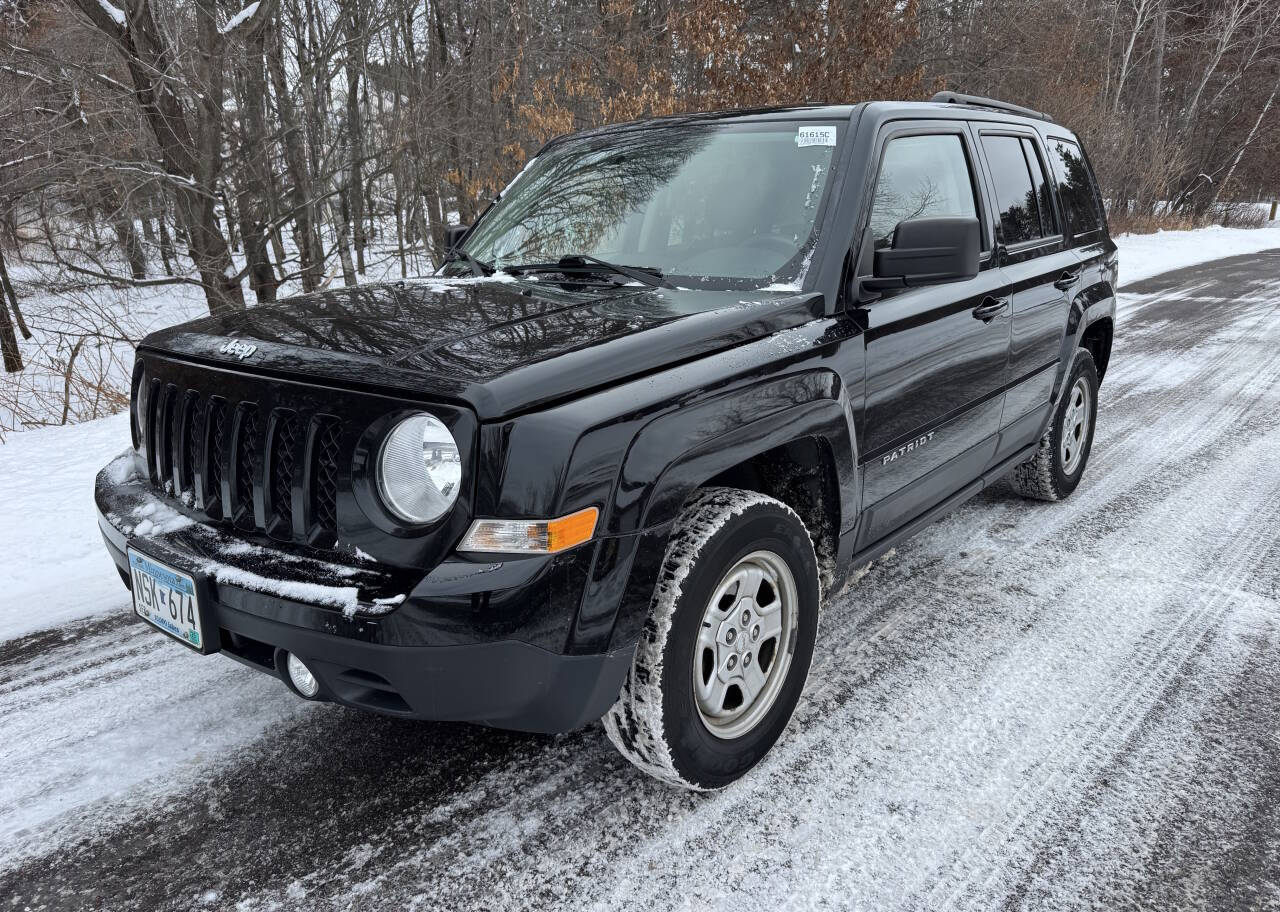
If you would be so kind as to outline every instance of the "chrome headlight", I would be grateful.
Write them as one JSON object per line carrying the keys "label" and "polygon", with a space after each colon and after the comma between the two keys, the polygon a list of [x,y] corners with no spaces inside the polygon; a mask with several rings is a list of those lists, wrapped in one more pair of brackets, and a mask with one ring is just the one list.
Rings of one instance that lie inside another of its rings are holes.
{"label": "chrome headlight", "polygon": [[411,523],[428,523],[440,518],[452,507],[457,498],[461,480],[461,466],[459,448],[451,433],[441,421],[429,414],[416,414],[399,422],[387,436],[382,445],[378,461],[378,490],[385,506],[399,518]]}

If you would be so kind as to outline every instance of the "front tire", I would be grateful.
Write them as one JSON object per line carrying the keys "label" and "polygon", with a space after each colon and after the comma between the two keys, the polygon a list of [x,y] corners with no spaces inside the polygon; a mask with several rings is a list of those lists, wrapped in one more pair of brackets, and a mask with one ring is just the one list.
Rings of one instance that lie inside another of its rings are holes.
{"label": "front tire", "polygon": [[784,731],[805,685],[815,643],[819,608],[818,566],[812,542],[802,520],[787,505],[759,493],[729,488],[708,488],[696,492],[675,523],[644,630],[620,697],[604,718],[605,732],[620,752],[640,769],[666,782],[697,790],[717,789],[734,781],[760,761]]}
{"label": "front tire", "polygon": [[1048,501],[1059,501],[1070,495],[1079,484],[1088,461],[1096,422],[1099,381],[1092,355],[1086,349],[1077,349],[1066,383],[1065,389],[1049,427],[1032,459],[1014,468],[1008,479],[1016,492],[1026,497]]}

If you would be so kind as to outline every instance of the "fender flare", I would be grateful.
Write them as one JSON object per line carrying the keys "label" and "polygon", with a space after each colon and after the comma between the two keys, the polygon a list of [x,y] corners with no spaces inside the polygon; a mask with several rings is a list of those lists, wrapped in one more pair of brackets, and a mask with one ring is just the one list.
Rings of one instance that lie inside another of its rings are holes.
{"label": "fender flare", "polygon": [[660,417],[646,424],[633,438],[620,468],[611,506],[611,533],[627,534],[673,522],[690,493],[710,478],[777,447],[810,437],[826,443],[834,462],[842,528],[851,524],[859,509],[855,439],[851,405],[846,391],[835,372],[820,370],[774,378]]}
{"label": "fender flare", "polygon": [[[594,612],[580,618],[574,641],[577,648],[626,648],[635,642],[648,615],[653,589],[667,548],[671,527],[688,496],[706,481],[739,464],[785,444],[810,437],[826,444],[834,461],[840,513],[839,532],[853,525],[861,506],[852,405],[846,390],[833,372],[824,370],[778,377],[663,416],[647,424],[634,437],[623,461],[610,510],[611,529],[623,552],[593,576],[592,593],[604,597]],[[718,427],[704,419],[707,409],[726,414],[723,410],[773,400],[777,407],[759,410],[751,420]]]}

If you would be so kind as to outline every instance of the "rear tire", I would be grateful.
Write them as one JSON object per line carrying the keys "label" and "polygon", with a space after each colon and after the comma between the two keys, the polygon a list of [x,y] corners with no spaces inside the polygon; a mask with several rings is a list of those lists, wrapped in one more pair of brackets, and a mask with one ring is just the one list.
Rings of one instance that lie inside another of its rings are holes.
{"label": "rear tire", "polygon": [[762,759],[785,729],[805,684],[814,648],[819,610],[818,564],[805,523],[785,504],[759,493],[729,488],[709,488],[698,491],[675,522],[637,653],[618,700],[604,717],[605,732],[620,752],[642,770],[666,782],[697,790],[719,789],[740,777]]}
{"label": "rear tire", "polygon": [[1092,355],[1082,347],[1076,351],[1063,393],[1048,430],[1041,439],[1036,453],[1030,460],[1014,468],[1008,477],[1014,490],[1025,497],[1048,501],[1059,501],[1070,495],[1079,484],[1087,464],[1096,422],[1099,381]]}

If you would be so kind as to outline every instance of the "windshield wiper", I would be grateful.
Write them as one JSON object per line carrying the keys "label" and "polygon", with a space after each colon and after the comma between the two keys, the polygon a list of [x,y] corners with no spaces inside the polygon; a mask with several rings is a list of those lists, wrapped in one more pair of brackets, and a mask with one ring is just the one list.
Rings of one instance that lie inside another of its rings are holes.
{"label": "windshield wiper", "polygon": [[492,265],[479,260],[460,248],[452,248],[445,254],[443,262],[447,263],[465,261],[476,276],[486,277],[492,275],[495,269]]}
{"label": "windshield wiper", "polygon": [[636,267],[611,263],[590,255],[576,254],[562,257],[558,262],[521,264],[503,267],[503,271],[513,274],[528,272],[597,272],[603,270],[626,277],[650,287],[675,288],[664,277],[660,270],[647,267]]}

